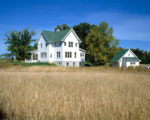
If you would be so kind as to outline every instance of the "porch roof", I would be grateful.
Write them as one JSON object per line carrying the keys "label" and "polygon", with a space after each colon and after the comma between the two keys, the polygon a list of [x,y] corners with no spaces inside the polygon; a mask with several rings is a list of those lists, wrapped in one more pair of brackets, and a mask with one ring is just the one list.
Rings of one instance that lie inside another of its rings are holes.
{"label": "porch roof", "polygon": [[35,50],[27,52],[28,53],[35,53],[40,52],[38,50]]}
{"label": "porch roof", "polygon": [[86,53],[86,50],[79,48],[79,50]]}

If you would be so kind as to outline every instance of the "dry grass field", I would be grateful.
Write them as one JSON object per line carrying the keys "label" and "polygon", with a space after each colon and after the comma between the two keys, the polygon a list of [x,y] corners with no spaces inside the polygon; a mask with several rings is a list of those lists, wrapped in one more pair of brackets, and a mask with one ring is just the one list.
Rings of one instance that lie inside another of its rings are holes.
{"label": "dry grass field", "polygon": [[26,67],[18,66],[9,66],[1,65],[0,68],[0,118],[8,120],[150,120],[150,71],[146,70],[127,70],[114,68],[96,67],[70,68],[59,67],[37,66]]}

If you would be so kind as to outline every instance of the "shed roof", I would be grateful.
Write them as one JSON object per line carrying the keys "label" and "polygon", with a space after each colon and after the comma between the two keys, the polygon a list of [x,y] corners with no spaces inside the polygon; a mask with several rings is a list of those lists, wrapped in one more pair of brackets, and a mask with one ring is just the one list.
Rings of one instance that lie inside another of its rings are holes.
{"label": "shed roof", "polygon": [[120,51],[119,51],[116,56],[114,56],[111,60],[111,62],[117,62],[128,50],[129,49],[125,49]]}
{"label": "shed roof", "polygon": [[43,37],[47,37],[45,38],[49,41],[47,42],[58,42],[63,40],[63,39],[71,29],[68,29],[66,30],[54,32],[50,31],[42,31],[42,34],[45,36]]}
{"label": "shed roof", "polygon": [[134,61],[139,62],[141,60],[139,58],[135,57],[123,57],[123,60],[128,61]]}

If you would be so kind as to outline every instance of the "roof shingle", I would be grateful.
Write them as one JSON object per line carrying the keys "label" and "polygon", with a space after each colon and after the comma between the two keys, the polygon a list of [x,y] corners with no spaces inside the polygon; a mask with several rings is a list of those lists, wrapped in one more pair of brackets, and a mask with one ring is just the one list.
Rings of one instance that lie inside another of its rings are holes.
{"label": "roof shingle", "polygon": [[65,30],[56,32],[46,31],[42,31],[42,35],[43,33],[44,35],[49,42],[57,42],[62,41],[62,40],[67,34],[70,30],[71,29],[69,29]]}
{"label": "roof shingle", "polygon": [[128,50],[129,49],[125,49],[120,51],[117,53],[118,54],[114,56],[111,60],[111,62],[117,62]]}

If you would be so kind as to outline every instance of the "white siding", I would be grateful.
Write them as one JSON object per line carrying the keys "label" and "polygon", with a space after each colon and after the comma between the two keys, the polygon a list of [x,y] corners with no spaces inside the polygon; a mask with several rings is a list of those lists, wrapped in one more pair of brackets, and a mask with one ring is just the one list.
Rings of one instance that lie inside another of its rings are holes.
{"label": "white siding", "polygon": [[[66,46],[65,47],[63,42],[62,47],[63,56],[62,61],[80,61],[80,54],[79,47],[79,43],[78,39],[77,39],[72,31],[71,31],[65,39],[64,42],[66,42]],[[72,53],[72,57],[70,58],[66,58],[65,56],[65,52],[71,52]],[[69,42],[73,42],[73,47],[69,47]],[[74,55],[74,54],[76,51],[76,59]],[[77,46],[74,45],[77,43]]]}
{"label": "white siding", "polygon": [[123,57],[136,57],[129,49],[124,55]]}
{"label": "white siding", "polygon": [[[49,58],[49,62],[60,61],[62,61],[62,44],[61,42],[56,42],[58,43],[50,43],[49,46],[49,54],[50,52],[49,56],[50,60]],[[60,58],[57,58],[57,52],[60,52]],[[50,54],[52,54],[52,58],[50,58]],[[58,45],[60,45],[61,43],[61,46]],[[56,45],[55,46],[55,44],[56,44]]]}
{"label": "white siding", "polygon": [[[38,49],[39,51],[38,60],[42,62],[48,62],[49,60],[49,56],[48,58],[49,54],[49,46],[50,45],[46,46],[46,42],[43,37],[42,35],[41,35],[38,42]],[[41,58],[41,54],[42,52],[46,52],[47,56],[46,58]],[[42,48],[41,46],[42,43]]]}
{"label": "white siding", "polygon": [[129,63],[131,62],[127,62],[126,65],[126,67],[132,66],[133,67],[139,66],[139,62],[135,62],[135,64],[133,65]]}

